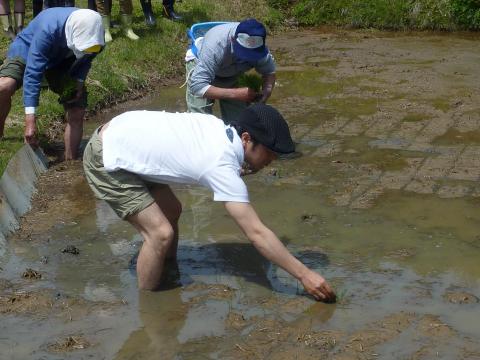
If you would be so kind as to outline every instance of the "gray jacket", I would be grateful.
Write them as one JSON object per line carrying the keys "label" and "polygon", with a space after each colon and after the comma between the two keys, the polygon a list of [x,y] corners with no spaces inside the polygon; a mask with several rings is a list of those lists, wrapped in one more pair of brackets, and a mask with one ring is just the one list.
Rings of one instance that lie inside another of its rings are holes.
{"label": "gray jacket", "polygon": [[188,80],[190,91],[197,96],[203,96],[208,89],[210,85],[214,84],[215,79],[233,78],[253,68],[262,75],[275,73],[275,62],[273,57],[270,53],[264,58],[254,63],[247,62],[235,58],[232,43],[239,22],[234,22],[216,26],[209,30],[206,34],[196,60],[196,65]]}

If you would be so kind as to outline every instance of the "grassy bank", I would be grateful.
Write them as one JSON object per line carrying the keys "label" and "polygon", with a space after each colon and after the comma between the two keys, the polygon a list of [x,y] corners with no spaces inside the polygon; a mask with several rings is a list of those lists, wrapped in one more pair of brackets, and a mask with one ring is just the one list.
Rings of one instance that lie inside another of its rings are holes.
{"label": "grassy bank", "polygon": [[[184,21],[176,23],[161,17],[161,1],[154,2],[154,10],[157,16],[157,26],[149,29],[145,24],[139,1],[134,0],[134,30],[141,38],[138,42],[133,42],[123,37],[118,29],[111,30],[114,40],[95,60],[87,81],[87,87],[89,94],[89,111],[93,112],[123,99],[127,99],[139,93],[146,93],[157,84],[170,77],[183,76],[184,63],[183,59],[187,45],[186,30],[193,22],[217,20],[236,20],[248,17],[256,17],[271,24],[279,20],[274,17],[279,14],[278,10],[271,13],[265,1],[235,0],[222,1],[200,0],[186,0],[176,4],[176,8],[184,17]],[[6,165],[11,157],[23,144],[23,120],[22,91],[18,91],[14,98],[11,112],[7,120],[5,136],[0,142],[0,174],[2,174]],[[41,94],[40,105],[38,109],[39,133],[44,144],[62,133],[63,108],[58,104],[56,95],[46,89]],[[8,48],[8,41],[3,36],[0,40],[0,59],[3,59]],[[114,19],[119,14],[116,1],[111,15]],[[86,0],[77,1],[77,6],[86,8]],[[32,17],[27,8],[27,18]]]}
{"label": "grassy bank", "polygon": [[268,4],[273,8],[281,12],[281,16],[303,25],[313,26],[318,25],[332,25],[357,28],[372,28],[399,30],[408,30],[412,29],[421,30],[480,30],[480,1],[476,0],[268,0]]}

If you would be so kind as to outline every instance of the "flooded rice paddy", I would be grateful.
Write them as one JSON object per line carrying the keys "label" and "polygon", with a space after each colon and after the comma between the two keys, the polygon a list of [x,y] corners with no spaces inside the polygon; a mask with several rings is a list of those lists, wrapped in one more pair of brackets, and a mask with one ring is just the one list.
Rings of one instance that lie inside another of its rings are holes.
{"label": "flooded rice paddy", "polygon": [[[437,359],[480,359],[480,183],[480,106],[479,37],[475,35],[404,34],[314,31],[288,34],[271,39],[270,46],[278,62],[278,82],[271,101],[287,117],[302,157],[278,161],[247,180],[253,204],[266,224],[273,229],[296,256],[330,280],[340,297],[337,305],[317,303],[304,294],[301,284],[257,254],[207,190],[195,187],[174,187],[183,204],[178,266],[171,266],[163,292],[138,293],[133,259],[142,241],[131,226],[118,220],[105,204],[95,201],[83,179],[80,163],[55,165],[41,180],[32,211],[23,219],[22,228],[0,250],[0,359]],[[98,116],[98,123],[127,108],[185,110],[182,88],[164,86],[145,99]],[[88,132],[92,132],[96,121],[89,121]]]}

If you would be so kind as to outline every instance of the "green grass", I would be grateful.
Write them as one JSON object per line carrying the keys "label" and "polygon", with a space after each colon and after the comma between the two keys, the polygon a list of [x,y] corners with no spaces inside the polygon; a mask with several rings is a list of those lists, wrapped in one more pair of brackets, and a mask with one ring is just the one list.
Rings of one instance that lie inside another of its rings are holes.
{"label": "green grass", "polygon": [[415,29],[422,30],[478,30],[480,26],[480,2],[476,0],[268,0],[268,4],[279,11],[284,17],[293,18],[301,25],[315,26],[324,24],[358,28],[375,28],[397,30]]}

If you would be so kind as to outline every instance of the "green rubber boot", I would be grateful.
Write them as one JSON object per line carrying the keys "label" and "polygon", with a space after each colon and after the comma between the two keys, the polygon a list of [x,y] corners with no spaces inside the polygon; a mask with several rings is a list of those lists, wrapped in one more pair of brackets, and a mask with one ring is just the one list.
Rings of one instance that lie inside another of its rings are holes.
{"label": "green rubber boot", "polygon": [[132,15],[126,14],[121,14],[121,19],[123,34],[124,32],[125,36],[132,40],[138,40],[139,38],[133,31],[131,25],[132,27]]}
{"label": "green rubber boot", "polygon": [[110,31],[110,23],[111,19],[110,15],[102,15],[102,22],[104,29],[105,33],[104,37],[105,43],[111,42],[113,40]]}

